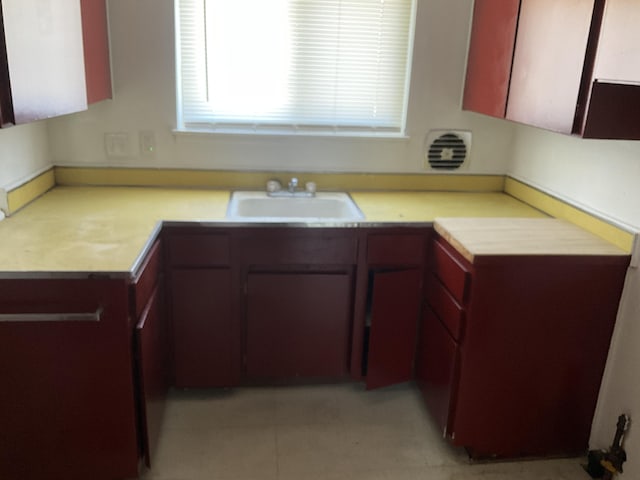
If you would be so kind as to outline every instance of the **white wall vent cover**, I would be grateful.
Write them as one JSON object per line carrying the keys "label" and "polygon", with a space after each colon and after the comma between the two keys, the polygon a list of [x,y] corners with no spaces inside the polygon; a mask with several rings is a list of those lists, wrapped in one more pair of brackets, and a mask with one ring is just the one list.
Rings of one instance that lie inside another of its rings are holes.
{"label": "white wall vent cover", "polygon": [[470,154],[472,135],[471,131],[447,130],[432,130],[426,135],[424,145],[424,168],[436,171],[448,171],[464,169],[468,166]]}

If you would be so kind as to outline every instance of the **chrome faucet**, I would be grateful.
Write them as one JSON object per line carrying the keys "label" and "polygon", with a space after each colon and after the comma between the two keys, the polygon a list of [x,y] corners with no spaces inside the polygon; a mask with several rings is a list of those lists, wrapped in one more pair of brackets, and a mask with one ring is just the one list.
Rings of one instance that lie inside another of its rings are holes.
{"label": "chrome faucet", "polygon": [[306,182],[304,190],[298,190],[299,182],[298,177],[292,177],[287,185],[287,189],[283,190],[279,181],[275,180],[269,180],[267,183],[267,196],[272,197],[303,197],[308,198],[316,196],[316,186],[315,182]]}

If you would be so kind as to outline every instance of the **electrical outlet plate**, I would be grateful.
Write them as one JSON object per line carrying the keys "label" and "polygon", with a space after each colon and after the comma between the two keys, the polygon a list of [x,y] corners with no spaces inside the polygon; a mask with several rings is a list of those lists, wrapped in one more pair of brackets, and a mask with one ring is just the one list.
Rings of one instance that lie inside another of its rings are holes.
{"label": "electrical outlet plate", "polygon": [[128,133],[124,132],[119,132],[115,133],[104,133],[104,146],[106,155],[110,158],[121,158],[131,156],[131,152],[130,137]]}

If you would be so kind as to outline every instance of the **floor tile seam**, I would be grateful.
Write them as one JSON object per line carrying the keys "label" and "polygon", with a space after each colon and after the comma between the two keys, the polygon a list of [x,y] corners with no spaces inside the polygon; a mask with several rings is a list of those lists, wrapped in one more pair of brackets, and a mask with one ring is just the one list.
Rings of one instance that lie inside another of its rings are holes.
{"label": "floor tile seam", "polygon": [[296,471],[286,473],[283,477],[288,479],[292,478],[292,475],[297,474],[300,479],[304,479],[309,474],[315,475],[319,473],[324,477],[355,475],[376,474],[397,471],[408,471],[420,468],[424,468],[426,474],[432,468],[420,465],[414,465],[409,467],[403,466],[398,467],[388,466],[378,468],[370,467],[359,467],[353,468],[349,467],[330,469],[323,469],[322,472],[312,471],[305,471],[298,469],[293,469]]}
{"label": "floor tile seam", "polygon": [[275,456],[276,468],[276,479],[280,479],[280,457],[278,441],[278,429],[277,427],[273,429],[274,441]]}
{"label": "floor tile seam", "polygon": [[236,425],[229,424],[213,424],[202,425],[174,426],[173,425],[163,426],[163,432],[172,432],[183,433],[188,432],[205,433],[214,430],[255,430],[274,429],[279,425],[275,423],[238,424]]}

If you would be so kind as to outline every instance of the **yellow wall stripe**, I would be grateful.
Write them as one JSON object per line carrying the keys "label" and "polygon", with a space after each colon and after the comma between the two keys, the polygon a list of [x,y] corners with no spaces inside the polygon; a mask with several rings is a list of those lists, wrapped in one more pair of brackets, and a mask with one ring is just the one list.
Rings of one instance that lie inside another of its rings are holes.
{"label": "yellow wall stripe", "polygon": [[420,191],[491,192],[501,192],[504,187],[504,175],[434,175],[355,173],[248,172],[164,169],[148,169],[56,167],[56,183],[60,185],[153,186],[234,189],[264,189],[267,181],[275,178],[285,183],[292,177],[297,177],[302,185],[307,181],[314,181],[320,190],[376,191],[389,190]]}
{"label": "yellow wall stripe", "polygon": [[52,168],[45,172],[17,187],[7,193],[7,198],[8,214],[10,215],[14,213],[55,186],[55,178],[54,169]]}
{"label": "yellow wall stripe", "polygon": [[513,178],[506,177],[504,192],[548,214],[553,217],[567,220],[607,240],[627,252],[631,252],[633,247],[634,233],[627,231],[565,202]]}

